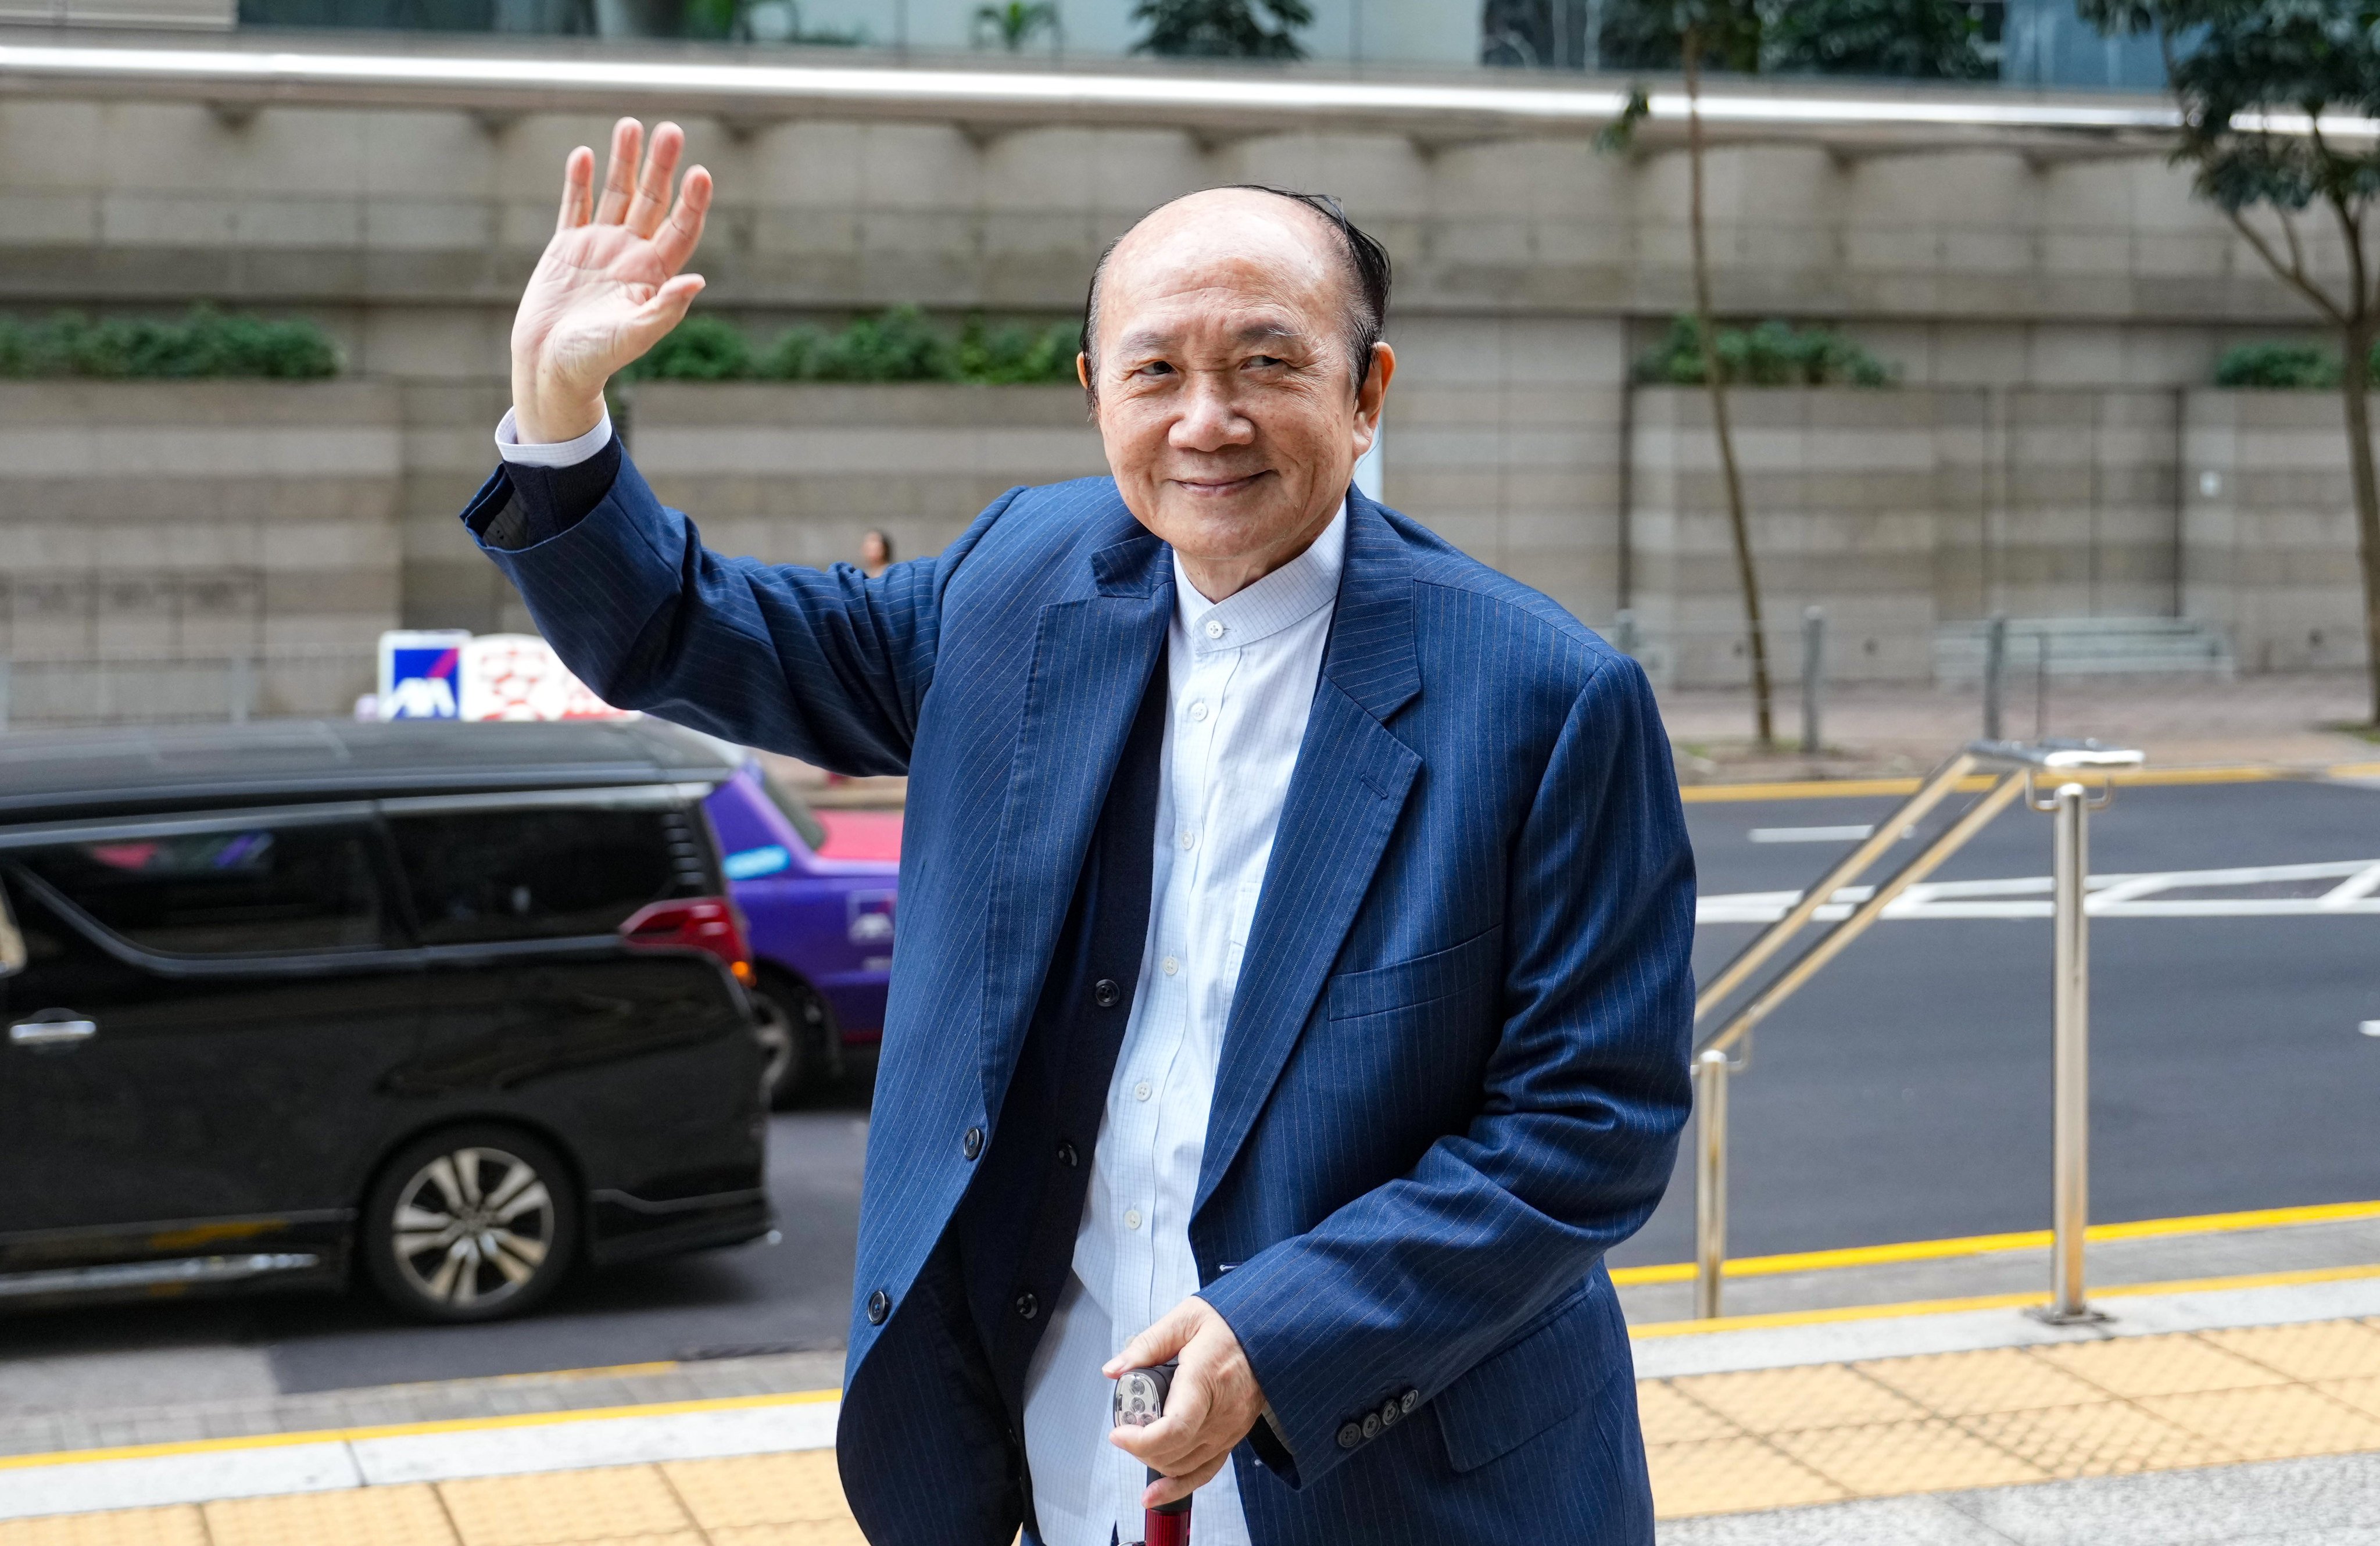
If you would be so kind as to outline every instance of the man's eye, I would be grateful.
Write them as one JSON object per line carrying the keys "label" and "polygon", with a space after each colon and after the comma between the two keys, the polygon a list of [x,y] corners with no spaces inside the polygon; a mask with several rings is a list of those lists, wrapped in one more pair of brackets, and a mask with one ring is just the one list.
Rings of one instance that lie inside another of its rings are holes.
{"label": "man's eye", "polygon": [[1286,362],[1277,357],[1266,356],[1257,356],[1250,359],[1248,363],[1251,368],[1259,369],[1269,369],[1282,366]]}
{"label": "man's eye", "polygon": [[1172,373],[1172,367],[1167,362],[1161,360],[1149,362],[1138,368],[1135,374],[1145,377],[1155,377]]}

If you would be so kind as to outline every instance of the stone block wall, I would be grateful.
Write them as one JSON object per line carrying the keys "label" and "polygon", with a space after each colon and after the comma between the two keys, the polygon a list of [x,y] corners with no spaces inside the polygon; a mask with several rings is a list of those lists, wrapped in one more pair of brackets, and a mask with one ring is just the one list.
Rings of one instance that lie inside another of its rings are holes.
{"label": "stone block wall", "polygon": [[2366,660],[2362,593],[2342,405],[2328,393],[2208,391],[2189,396],[2181,471],[2184,495],[2183,597],[2187,615],[2218,624],[2231,635],[2242,672],[2258,672],[2358,666]]}
{"label": "stone block wall", "polygon": [[141,663],[170,660],[214,663],[215,675],[169,691],[217,696],[228,708],[230,662],[250,661],[261,674],[245,688],[256,712],[341,712],[370,681],[354,664],[401,615],[396,515],[404,458],[395,387],[378,383],[115,383],[46,382],[0,384],[0,652],[15,664],[18,719],[32,703],[140,689]]}

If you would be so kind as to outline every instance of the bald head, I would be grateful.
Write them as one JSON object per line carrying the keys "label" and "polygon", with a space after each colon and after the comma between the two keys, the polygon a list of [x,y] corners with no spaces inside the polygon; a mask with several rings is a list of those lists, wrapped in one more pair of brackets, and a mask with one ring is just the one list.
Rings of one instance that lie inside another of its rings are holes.
{"label": "bald head", "polygon": [[1280,265],[1283,275],[1334,287],[1353,388],[1360,388],[1369,371],[1373,347],[1380,339],[1390,279],[1390,259],[1377,240],[1347,221],[1335,198],[1256,185],[1229,185],[1183,196],[1149,212],[1106,249],[1094,269],[1086,307],[1081,349],[1089,364],[1087,385],[1096,403],[1103,296],[1111,270],[1142,262],[1204,259],[1223,249]]}
{"label": "bald head", "polygon": [[1190,582],[1209,601],[1220,601],[1294,558],[1329,525],[1345,497],[1355,459],[1372,444],[1395,358],[1379,337],[1389,265],[1378,244],[1344,224],[1334,205],[1265,189],[1211,189],[1170,202],[1143,219],[1108,251],[1092,286],[1080,370],[1120,494],[1137,520],[1171,545]]}

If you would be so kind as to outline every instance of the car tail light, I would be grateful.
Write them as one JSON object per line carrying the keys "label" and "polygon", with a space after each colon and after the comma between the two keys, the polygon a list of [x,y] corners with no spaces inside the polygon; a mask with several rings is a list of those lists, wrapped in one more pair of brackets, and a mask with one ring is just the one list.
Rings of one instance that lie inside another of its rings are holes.
{"label": "car tail light", "polygon": [[710,953],[723,961],[739,982],[748,986],[755,980],[742,919],[732,902],[720,898],[688,898],[654,903],[639,910],[620,926],[619,934],[633,948],[689,948]]}

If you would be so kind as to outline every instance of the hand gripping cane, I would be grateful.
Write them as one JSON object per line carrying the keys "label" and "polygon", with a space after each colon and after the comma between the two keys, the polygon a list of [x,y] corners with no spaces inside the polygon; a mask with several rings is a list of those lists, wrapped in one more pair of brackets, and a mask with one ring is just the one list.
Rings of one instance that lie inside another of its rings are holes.
{"label": "hand gripping cane", "polygon": [[[1128,1370],[1119,1377],[1114,1387],[1112,1406],[1114,1426],[1146,1427],[1160,1418],[1178,1363],[1170,1361],[1156,1367]],[[1145,1536],[1141,1546],[1188,1546],[1192,1500],[1187,1495],[1172,1503],[1145,1511]],[[1160,1479],[1160,1473],[1152,1468],[1148,1474],[1150,1483]]]}

